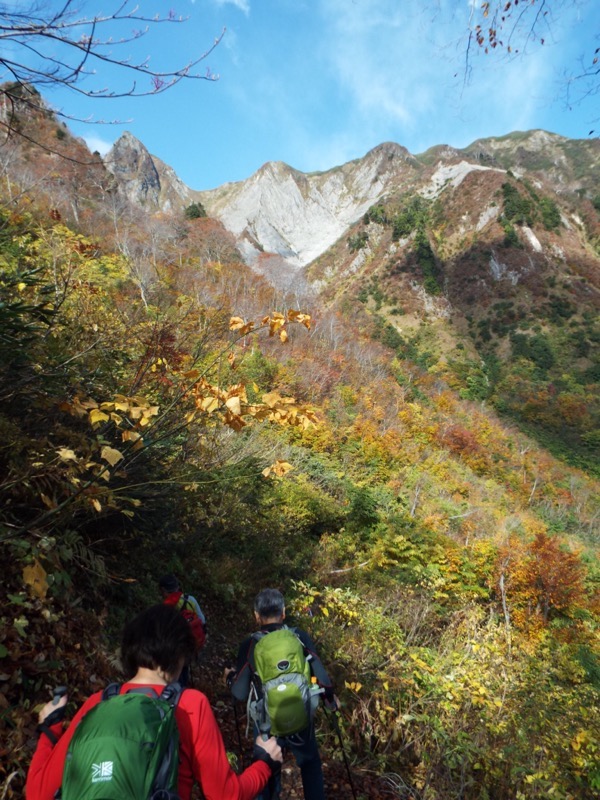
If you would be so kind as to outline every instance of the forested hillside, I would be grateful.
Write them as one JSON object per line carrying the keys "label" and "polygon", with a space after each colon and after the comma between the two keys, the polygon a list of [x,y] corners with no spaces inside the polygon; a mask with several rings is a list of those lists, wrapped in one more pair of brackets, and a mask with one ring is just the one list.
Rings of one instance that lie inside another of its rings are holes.
{"label": "forested hillside", "polygon": [[[516,268],[524,253],[516,213],[558,238],[556,216],[542,194],[509,177],[485,185],[504,211],[475,242],[452,237],[452,206],[395,198],[375,208],[307,272],[322,291],[286,295],[244,265],[232,236],[215,220],[197,213],[151,214],[129,204],[101,163],[51,117],[33,121],[24,114],[21,125],[35,124],[37,138],[76,159],[68,162],[29,143],[4,150],[0,219],[0,545],[2,557],[0,648],[0,797],[19,798],[35,738],[34,709],[57,683],[70,685],[76,703],[118,674],[117,635],[124,620],[157,598],[156,581],[167,569],[181,576],[209,613],[211,659],[225,664],[249,627],[252,597],[265,584],[282,588],[295,619],[314,634],[342,701],[343,729],[355,775],[368,775],[393,797],[417,800],[593,799],[600,791],[600,680],[598,528],[597,257],[590,243],[589,261],[548,266],[543,292],[509,281],[496,289],[465,270],[479,247],[489,253],[502,236],[502,262]],[[326,720],[319,720],[324,749],[338,759]],[[422,313],[447,303],[448,315]],[[544,430],[553,450],[542,447]]]}

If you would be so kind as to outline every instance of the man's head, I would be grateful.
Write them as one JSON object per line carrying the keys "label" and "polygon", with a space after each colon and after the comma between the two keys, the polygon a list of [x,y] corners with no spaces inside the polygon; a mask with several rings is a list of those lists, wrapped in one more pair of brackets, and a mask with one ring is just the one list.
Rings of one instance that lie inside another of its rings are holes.
{"label": "man's head", "polygon": [[172,574],[168,574],[162,576],[159,581],[159,587],[163,594],[166,595],[170,594],[179,590],[179,583],[176,577]]}
{"label": "man's head", "polygon": [[276,622],[282,622],[285,617],[285,602],[282,594],[278,590],[270,588],[265,588],[255,597],[254,608],[255,618],[259,624],[266,624]]}

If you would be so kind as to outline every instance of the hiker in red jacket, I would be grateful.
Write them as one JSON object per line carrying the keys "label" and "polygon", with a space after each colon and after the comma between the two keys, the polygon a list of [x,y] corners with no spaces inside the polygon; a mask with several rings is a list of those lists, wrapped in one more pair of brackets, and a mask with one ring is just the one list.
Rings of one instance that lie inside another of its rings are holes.
{"label": "hiker in red jacket", "polygon": [[[206,619],[195,597],[185,593],[181,590],[179,582],[175,576],[170,573],[161,577],[159,581],[159,588],[163,597],[163,602],[167,605],[173,606],[189,623],[196,642],[196,652],[195,657],[192,661],[196,660],[206,641]],[[191,684],[189,667],[185,665],[179,680],[182,686],[187,687]]]}
{"label": "hiker in red jacket", "polygon": [[[254,751],[255,761],[239,777],[230,767],[221,735],[209,701],[203,693],[193,689],[184,689],[174,711],[179,736],[178,792],[181,800],[191,800],[193,782],[199,783],[207,800],[250,800],[260,793],[272,775],[279,771],[282,759],[281,749],[273,737],[265,741],[256,740]],[[150,687],[158,694],[169,684],[177,680],[182,668],[195,653],[195,643],[190,628],[181,615],[170,606],[158,605],[150,608],[138,615],[124,630],[121,652],[122,663],[128,680],[120,689],[121,695],[134,688]],[[101,701],[102,692],[96,692],[83,704],[66,730],[53,712],[65,707],[67,700],[66,694],[55,706],[52,700],[44,706],[38,716],[40,737],[27,777],[26,786],[26,800],[52,800],[61,784],[67,750],[77,725],[87,712]]]}

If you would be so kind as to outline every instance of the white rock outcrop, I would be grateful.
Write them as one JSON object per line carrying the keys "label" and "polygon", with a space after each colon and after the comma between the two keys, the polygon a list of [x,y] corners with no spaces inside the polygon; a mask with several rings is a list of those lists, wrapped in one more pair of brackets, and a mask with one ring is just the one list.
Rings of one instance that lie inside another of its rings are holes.
{"label": "white rock outcrop", "polygon": [[269,162],[246,181],[202,193],[202,200],[209,214],[216,217],[237,237],[247,236],[256,244],[256,248],[244,246],[244,257],[250,261],[261,250],[280,254],[292,267],[299,268],[308,264],[331,246],[375,203],[383,196],[393,180],[397,182],[399,172],[412,173],[414,160],[402,146],[388,143],[377,147],[361,159],[323,173],[303,174],[280,162]]}

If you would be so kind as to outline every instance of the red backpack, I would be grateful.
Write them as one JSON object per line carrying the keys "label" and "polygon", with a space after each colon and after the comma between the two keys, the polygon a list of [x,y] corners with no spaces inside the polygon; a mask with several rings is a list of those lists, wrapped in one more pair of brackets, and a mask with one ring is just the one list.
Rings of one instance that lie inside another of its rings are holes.
{"label": "red backpack", "polygon": [[204,646],[206,638],[206,632],[205,625],[197,614],[192,604],[188,599],[188,595],[182,594],[174,607],[180,611],[182,615],[190,625],[193,634],[197,645],[198,651]]}

